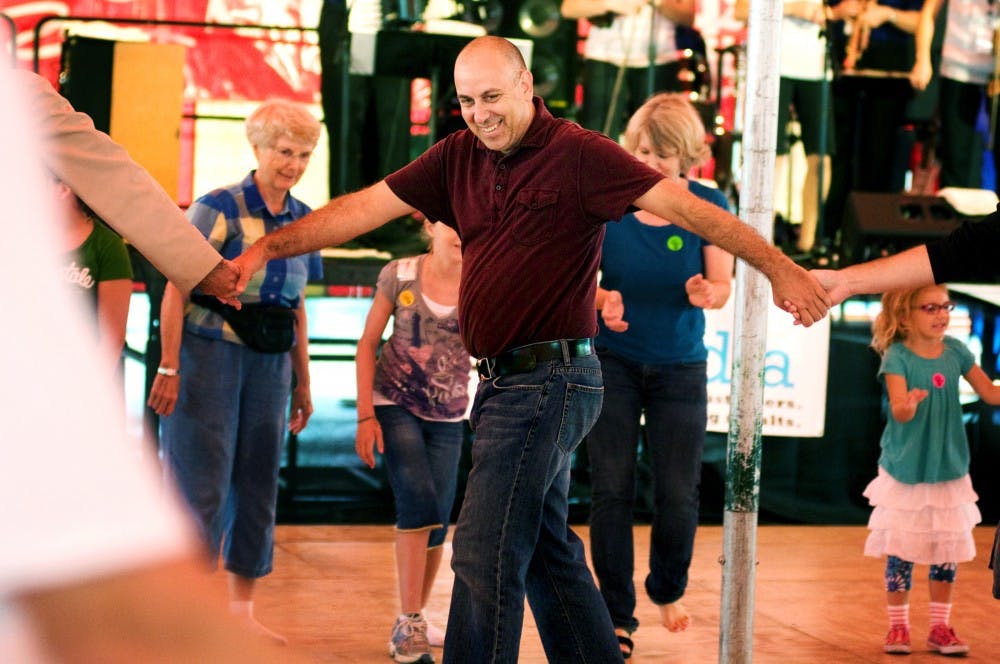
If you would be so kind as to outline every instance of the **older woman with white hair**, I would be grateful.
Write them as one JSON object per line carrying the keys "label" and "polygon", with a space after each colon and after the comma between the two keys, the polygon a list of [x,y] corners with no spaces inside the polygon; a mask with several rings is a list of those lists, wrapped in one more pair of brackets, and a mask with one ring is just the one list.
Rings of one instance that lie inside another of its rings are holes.
{"label": "older woman with white hair", "polygon": [[[307,280],[322,278],[322,265],[318,252],[271,262],[248,285],[239,311],[197,291],[187,293],[169,283],[164,295],[161,311],[162,358],[149,398],[149,406],[162,416],[161,445],[168,472],[179,485],[200,526],[213,565],[221,549],[229,579],[231,610],[249,621],[255,629],[281,643],[285,640],[253,619],[252,602],[255,580],[271,572],[279,463],[286,428],[296,434],[305,427],[312,412],[304,292]],[[189,219],[222,255],[232,260],[261,237],[307,214],[311,209],[289,193],[305,171],[320,134],[320,123],[299,104],[277,100],[260,105],[246,121],[246,134],[258,164],[243,180],[203,195],[188,210]]]}

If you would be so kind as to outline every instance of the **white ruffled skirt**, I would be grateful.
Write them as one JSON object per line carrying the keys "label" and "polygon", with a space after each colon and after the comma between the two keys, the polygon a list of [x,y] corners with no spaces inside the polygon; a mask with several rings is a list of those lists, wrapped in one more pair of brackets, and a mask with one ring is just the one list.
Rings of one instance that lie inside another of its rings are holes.
{"label": "white ruffled skirt", "polygon": [[892,555],[907,561],[922,564],[937,564],[969,561],[975,558],[975,546],[972,530],[982,519],[976,503],[978,499],[968,474],[958,479],[936,483],[904,484],[892,478],[883,468],[879,467],[878,476],[869,483],[863,493],[874,508],[868,523],[869,534],[865,544],[865,555],[875,557]]}

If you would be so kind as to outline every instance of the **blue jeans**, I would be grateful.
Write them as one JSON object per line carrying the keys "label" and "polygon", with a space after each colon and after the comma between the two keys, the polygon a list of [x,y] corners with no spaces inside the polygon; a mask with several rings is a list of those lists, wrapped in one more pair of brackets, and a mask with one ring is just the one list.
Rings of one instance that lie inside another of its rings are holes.
{"label": "blue jeans", "polygon": [[596,356],[543,362],[530,372],[504,376],[479,383],[471,419],[475,435],[472,450],[472,465],[462,508],[454,534],[452,565],[455,575],[443,662],[459,664],[516,663],[523,624],[524,601],[526,594],[549,662],[623,662],[609,617],[586,564],[582,542],[567,525],[571,454],[596,419],[602,400],[602,380]]}
{"label": "blue jeans", "polygon": [[652,602],[661,605],[677,601],[686,590],[699,509],[699,487],[707,417],[706,364],[648,365],[631,362],[604,350],[598,350],[607,390],[601,415],[586,439],[591,466],[592,505],[591,510],[591,555],[601,591],[615,626],[632,631],[639,625],[634,616],[636,596],[633,580],[634,567],[633,510],[636,494],[636,470],[640,431],[640,416],[645,413],[645,444],[653,476],[654,508],[646,590]]}
{"label": "blue jeans", "polygon": [[216,561],[222,542],[226,570],[247,578],[258,578],[271,572],[280,457],[285,434],[291,382],[291,361],[288,353],[264,354],[230,342],[208,339],[185,332],[180,350],[181,382],[175,412],[161,420],[161,443],[168,472],[177,483],[198,522],[212,562]]}
{"label": "blue jeans", "polygon": [[440,546],[445,540],[456,490],[457,472],[461,452],[464,422],[429,421],[419,418],[400,406],[375,406],[375,412],[383,433],[385,462],[395,499],[397,529],[406,531],[429,529],[428,547]]}

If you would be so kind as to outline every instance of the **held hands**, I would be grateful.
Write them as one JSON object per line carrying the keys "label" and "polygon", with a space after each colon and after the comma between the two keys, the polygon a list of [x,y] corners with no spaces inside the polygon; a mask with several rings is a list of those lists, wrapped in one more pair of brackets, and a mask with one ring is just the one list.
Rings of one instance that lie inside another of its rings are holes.
{"label": "held hands", "polygon": [[823,318],[832,304],[830,296],[816,277],[789,260],[783,263],[776,273],[769,276],[772,287],[773,301],[777,306],[793,315],[795,323],[807,327]]}
{"label": "held hands", "polygon": [[261,243],[259,241],[250,247],[233,261],[239,271],[239,278],[235,286],[235,290],[237,294],[243,293],[245,290],[249,281],[259,270],[263,268],[267,261]]}
{"label": "held hands", "polygon": [[292,396],[291,415],[289,420],[288,429],[292,434],[298,434],[305,428],[313,412],[313,407],[311,399],[311,392],[309,386],[296,386]]}
{"label": "held hands", "polygon": [[377,419],[373,415],[365,418],[360,418],[357,424],[356,439],[356,452],[361,460],[370,468],[374,468],[375,464],[374,449],[377,449],[380,454],[384,454],[384,446],[382,432]]}
{"label": "held hands", "polygon": [[245,289],[239,287],[241,275],[241,268],[236,263],[223,259],[209,272],[197,286],[204,293],[215,296],[222,302],[238,309],[242,306],[237,297]]}
{"label": "held hands", "polygon": [[689,278],[685,283],[685,288],[689,301],[693,306],[705,309],[714,308],[718,305],[714,285],[700,274],[696,274]]}
{"label": "held hands", "polygon": [[602,319],[607,328],[614,332],[625,332],[628,328],[628,322],[623,319],[624,313],[624,306],[621,294],[619,291],[608,290],[605,295],[601,312]]}
{"label": "held hands", "polygon": [[831,301],[831,306],[842,303],[851,293],[847,280],[841,271],[835,270],[818,270],[810,270],[810,274],[826,289]]}

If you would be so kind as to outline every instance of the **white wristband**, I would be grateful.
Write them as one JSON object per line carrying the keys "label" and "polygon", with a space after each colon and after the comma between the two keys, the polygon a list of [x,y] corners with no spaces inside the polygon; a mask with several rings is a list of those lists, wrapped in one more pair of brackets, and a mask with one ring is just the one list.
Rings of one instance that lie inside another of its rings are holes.
{"label": "white wristband", "polygon": [[162,366],[157,368],[157,374],[170,377],[179,376],[179,370],[174,368],[167,368]]}

